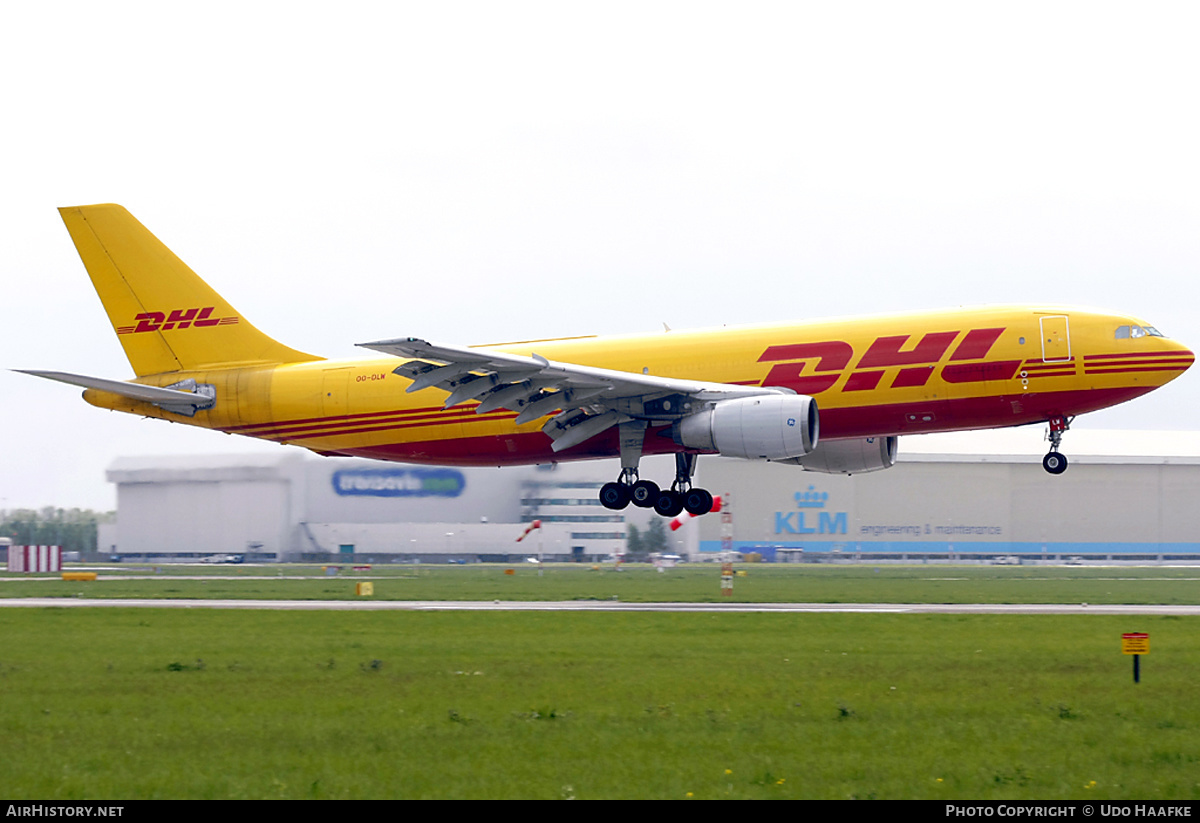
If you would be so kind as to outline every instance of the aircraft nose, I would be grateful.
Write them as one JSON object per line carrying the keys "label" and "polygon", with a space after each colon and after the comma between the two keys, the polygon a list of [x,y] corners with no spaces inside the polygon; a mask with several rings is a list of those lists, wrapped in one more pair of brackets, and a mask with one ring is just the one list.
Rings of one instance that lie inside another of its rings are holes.
{"label": "aircraft nose", "polygon": [[1179,375],[1192,366],[1195,360],[1195,356],[1192,350],[1182,344],[1172,341],[1174,345],[1170,356],[1171,366],[1178,369]]}

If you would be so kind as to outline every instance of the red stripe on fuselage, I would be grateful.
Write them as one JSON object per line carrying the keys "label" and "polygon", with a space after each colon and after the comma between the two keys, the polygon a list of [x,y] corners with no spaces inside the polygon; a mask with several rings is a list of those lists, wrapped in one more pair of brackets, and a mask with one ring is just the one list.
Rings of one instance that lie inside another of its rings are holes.
{"label": "red stripe on fuselage", "polygon": [[1113,353],[1089,355],[1084,356],[1085,362],[1100,360],[1131,359],[1140,358],[1157,358],[1194,360],[1194,355],[1189,352],[1143,352],[1139,353]]}
{"label": "red stripe on fuselage", "polygon": [[1076,364],[1073,360],[1058,361],[1047,363],[1041,360],[1031,361],[1025,361],[1021,366],[1028,371],[1051,370],[1057,370],[1065,368],[1069,368],[1074,369]]}
{"label": "red stripe on fuselage", "polygon": [[267,439],[287,441],[330,437],[355,434],[392,431],[416,428],[425,428],[474,422],[469,418],[454,418],[449,420],[443,419],[437,419],[415,422],[389,423],[380,423],[372,425],[366,425],[356,428],[347,428],[327,429],[299,434],[294,433],[263,436]]}
{"label": "red stripe on fuselage", "polygon": [[392,415],[418,415],[444,411],[439,405],[408,410],[390,410],[377,412],[330,416],[324,416],[288,419],[266,423],[248,424],[229,427],[224,430],[234,433],[245,434],[258,429],[326,422],[349,421],[363,420]]}
{"label": "red stripe on fuselage", "polygon": [[473,408],[447,410],[431,407],[426,409],[409,411],[394,411],[355,415],[332,416],[325,418],[309,418],[275,423],[240,426],[223,429],[227,432],[271,439],[286,439],[309,438],[395,429],[497,420],[515,418],[516,414],[503,409],[479,415],[474,413]]}
{"label": "red stripe on fuselage", "polygon": [[1151,366],[1114,368],[1110,367],[1102,368],[1096,368],[1090,367],[1084,370],[1086,374],[1112,374],[1142,372],[1167,371],[1182,371],[1186,369],[1187,365],[1172,365],[1170,366]]}
{"label": "red stripe on fuselage", "polygon": [[941,375],[946,382],[956,384],[1004,380],[1009,380],[1015,375],[1020,365],[1020,361],[995,361],[991,362],[966,364],[954,364],[943,367]]}

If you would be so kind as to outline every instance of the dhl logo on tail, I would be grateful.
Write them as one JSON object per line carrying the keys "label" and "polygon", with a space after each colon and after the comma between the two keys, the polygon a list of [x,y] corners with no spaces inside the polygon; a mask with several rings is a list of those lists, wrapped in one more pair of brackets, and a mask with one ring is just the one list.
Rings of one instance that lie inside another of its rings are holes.
{"label": "dhl logo on tail", "polygon": [[235,324],[240,319],[236,316],[211,318],[216,307],[209,306],[203,308],[177,309],[171,310],[169,314],[162,312],[142,312],[135,316],[137,324],[117,327],[117,334],[128,334],[185,329],[191,326],[203,328]]}

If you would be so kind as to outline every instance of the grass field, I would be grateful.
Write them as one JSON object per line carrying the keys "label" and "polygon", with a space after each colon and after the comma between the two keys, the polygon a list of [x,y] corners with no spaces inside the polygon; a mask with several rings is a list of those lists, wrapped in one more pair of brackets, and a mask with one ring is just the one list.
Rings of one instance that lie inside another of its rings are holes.
{"label": "grass field", "polygon": [[[898,615],[254,612],[52,608],[0,610],[0,741],[7,763],[0,775],[0,795],[9,798],[878,798],[1200,798],[1200,696],[1195,688],[1197,620],[1191,618],[1031,617]],[[1132,683],[1130,660],[1119,653],[1119,634],[1131,630],[1149,631],[1153,642],[1139,686]]]}
{"label": "grass field", "polygon": [[[882,798],[1200,799],[1200,696],[1193,685],[1200,662],[1200,618],[1167,617],[677,613],[347,612],[38,608],[0,611],[0,749],[6,754],[0,796],[13,799],[262,798]],[[733,602],[1197,603],[1199,570],[1160,568],[747,566],[736,580]],[[619,572],[575,566],[471,566],[375,567],[376,599],[721,601],[717,567],[697,564],[661,573],[636,565]],[[0,575],[0,596],[351,599],[357,575],[323,577],[319,568],[295,567],[113,568],[91,584]],[[1137,686],[1118,639],[1126,631],[1148,631],[1152,645]]]}
{"label": "grass field", "polygon": [[[84,583],[61,581],[58,576],[0,575],[0,597],[90,597],[237,598],[318,600],[353,599],[356,580],[372,579],[377,600],[619,600],[629,602],[778,602],[993,603],[1200,604],[1200,568],[1122,567],[1044,567],[739,564],[747,576],[735,578],[733,598],[722,598],[717,564],[687,564],[660,574],[644,564],[626,566],[618,573],[609,565],[547,564],[541,577],[533,564],[481,564],[466,566],[377,566],[369,572],[323,576],[319,566],[179,566],[141,567],[115,566],[100,572],[106,579]],[[199,575],[216,577],[211,580],[182,579]]]}

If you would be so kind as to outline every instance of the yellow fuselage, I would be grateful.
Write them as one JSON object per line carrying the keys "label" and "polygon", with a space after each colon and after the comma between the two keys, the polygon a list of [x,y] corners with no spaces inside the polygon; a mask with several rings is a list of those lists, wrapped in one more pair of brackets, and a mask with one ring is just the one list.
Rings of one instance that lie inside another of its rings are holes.
{"label": "yellow fuselage", "polygon": [[[492,348],[574,364],[664,377],[753,386],[780,386],[817,399],[820,410],[820,433],[823,440],[1011,426],[1064,418],[1124,402],[1169,382],[1193,363],[1193,352],[1136,319],[1072,308],[991,307],[619,337],[589,337],[507,344]],[[517,426],[514,412],[502,409],[476,415],[474,402],[443,410],[446,393],[434,387],[406,394],[410,381],[392,372],[401,360],[381,357],[349,361],[312,360],[308,362],[171,372],[138,378],[137,382],[166,387],[188,378],[216,387],[216,405],[187,419],[146,403],[90,388],[84,395],[94,405],[305,447],[320,453],[356,455],[402,461],[468,465],[503,465],[612,456],[618,452],[614,430],[556,454],[541,429],[543,419]],[[681,451],[659,426],[645,436],[646,453]],[[203,334],[203,328],[166,331],[168,335]]]}

